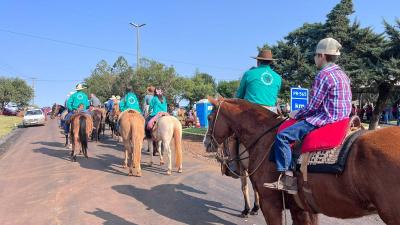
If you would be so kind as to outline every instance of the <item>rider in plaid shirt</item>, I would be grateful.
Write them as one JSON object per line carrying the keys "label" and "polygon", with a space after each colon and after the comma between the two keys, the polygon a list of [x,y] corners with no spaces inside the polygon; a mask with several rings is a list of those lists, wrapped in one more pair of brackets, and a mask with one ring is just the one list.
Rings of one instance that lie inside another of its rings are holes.
{"label": "rider in plaid shirt", "polygon": [[289,116],[299,121],[277,134],[274,145],[272,150],[274,155],[277,169],[281,174],[276,182],[263,184],[265,187],[280,190],[288,191],[289,194],[297,194],[297,181],[293,174],[289,169],[292,159],[292,155],[290,145],[291,142],[302,140],[308,133],[317,128],[327,124],[342,120],[349,117],[351,110],[351,103],[352,97],[349,79],[342,69],[334,63],[340,54],[341,44],[332,38],[325,38],[318,43],[314,59],[316,66],[321,70],[317,75],[313,87],[313,96],[309,104],[304,108],[297,112],[291,112]]}
{"label": "rider in plaid shirt", "polygon": [[320,127],[330,123],[348,118],[351,111],[351,104],[352,96],[349,79],[342,69],[337,64],[328,64],[318,73],[313,86],[313,96],[309,104],[295,115],[295,119],[299,120],[304,118],[307,122],[315,126]]}

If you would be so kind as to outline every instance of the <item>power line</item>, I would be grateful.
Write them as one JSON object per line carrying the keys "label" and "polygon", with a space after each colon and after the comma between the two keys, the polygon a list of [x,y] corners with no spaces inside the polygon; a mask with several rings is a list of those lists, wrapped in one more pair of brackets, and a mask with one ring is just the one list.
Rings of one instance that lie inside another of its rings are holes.
{"label": "power line", "polygon": [[[60,40],[46,37],[37,35],[19,32],[14,31],[0,28],[0,32],[8,33],[10,34],[28,37],[42,40],[49,41],[61,44],[69,45],[82,48],[93,49],[101,51],[114,53],[118,54],[122,54],[134,56],[138,56],[135,54],[130,52],[111,49],[98,47],[96,46],[92,46],[84,44],[67,41]],[[201,64],[184,61],[170,59],[160,58],[148,57],[155,59],[159,61],[169,62],[174,63],[190,65],[195,66],[200,66],[219,69],[226,70],[239,71],[243,71],[243,69],[236,68],[226,67],[215,65]]]}

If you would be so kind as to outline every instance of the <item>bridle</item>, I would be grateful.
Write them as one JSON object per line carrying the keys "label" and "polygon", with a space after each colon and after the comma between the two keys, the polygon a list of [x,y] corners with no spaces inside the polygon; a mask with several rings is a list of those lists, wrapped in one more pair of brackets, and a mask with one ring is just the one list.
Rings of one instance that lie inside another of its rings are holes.
{"label": "bridle", "polygon": [[[267,157],[268,153],[267,150],[262,159],[252,172],[248,172],[247,175],[243,175],[237,174],[234,170],[230,168],[229,163],[235,161],[239,163],[243,160],[248,159],[250,156],[242,157],[244,153],[249,152],[249,150],[257,144],[260,139],[270,132],[276,129],[290,117],[283,118],[284,119],[272,127],[268,129],[262,133],[248,146],[247,146],[245,150],[239,153],[237,157],[230,159],[229,148],[227,152],[225,147],[222,151],[219,150],[222,143],[220,145],[217,141],[214,135],[216,125],[220,111],[220,109],[224,101],[221,101],[217,106],[217,110],[215,118],[213,122],[212,130],[211,135],[208,131],[205,135],[211,137],[211,145],[214,149],[216,146],[217,152],[216,157],[219,162],[223,165],[234,175],[241,178],[248,177],[252,176],[260,167]],[[267,148],[271,148],[274,143],[273,141],[269,147]],[[228,139],[236,135],[234,134],[226,139]]]}

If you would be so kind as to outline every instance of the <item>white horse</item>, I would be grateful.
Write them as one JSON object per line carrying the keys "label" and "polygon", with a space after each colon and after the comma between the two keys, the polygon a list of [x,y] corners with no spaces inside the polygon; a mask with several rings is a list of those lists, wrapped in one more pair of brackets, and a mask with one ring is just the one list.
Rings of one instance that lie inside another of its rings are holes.
{"label": "white horse", "polygon": [[[162,116],[157,122],[154,126],[152,132],[153,140],[157,142],[158,142],[158,151],[160,158],[160,165],[164,164],[162,152],[167,153],[169,162],[168,163],[168,167],[167,174],[170,175],[172,174],[172,166],[170,142],[174,137],[175,149],[175,160],[178,173],[182,173],[182,159],[183,155],[182,150],[182,126],[178,119],[172,116]],[[149,143],[150,155],[151,159],[150,164],[151,166],[153,163],[153,145]],[[163,147],[163,151],[161,151],[161,147]],[[151,142],[152,140],[147,140]]]}

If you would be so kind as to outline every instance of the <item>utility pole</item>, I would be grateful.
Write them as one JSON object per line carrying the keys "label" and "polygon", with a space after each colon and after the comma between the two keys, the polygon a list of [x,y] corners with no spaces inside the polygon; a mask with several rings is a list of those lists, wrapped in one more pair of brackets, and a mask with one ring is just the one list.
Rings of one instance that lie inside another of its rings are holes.
{"label": "utility pole", "polygon": [[130,22],[132,23],[128,23],[131,25],[136,28],[137,44],[137,53],[136,51],[137,59],[137,74],[140,67],[139,58],[140,60],[139,53],[139,28],[144,26],[147,24],[137,24]]}
{"label": "utility pole", "polygon": [[35,103],[35,80],[38,78],[32,77],[29,78],[32,80],[32,84],[33,94],[32,105],[36,104]]}

